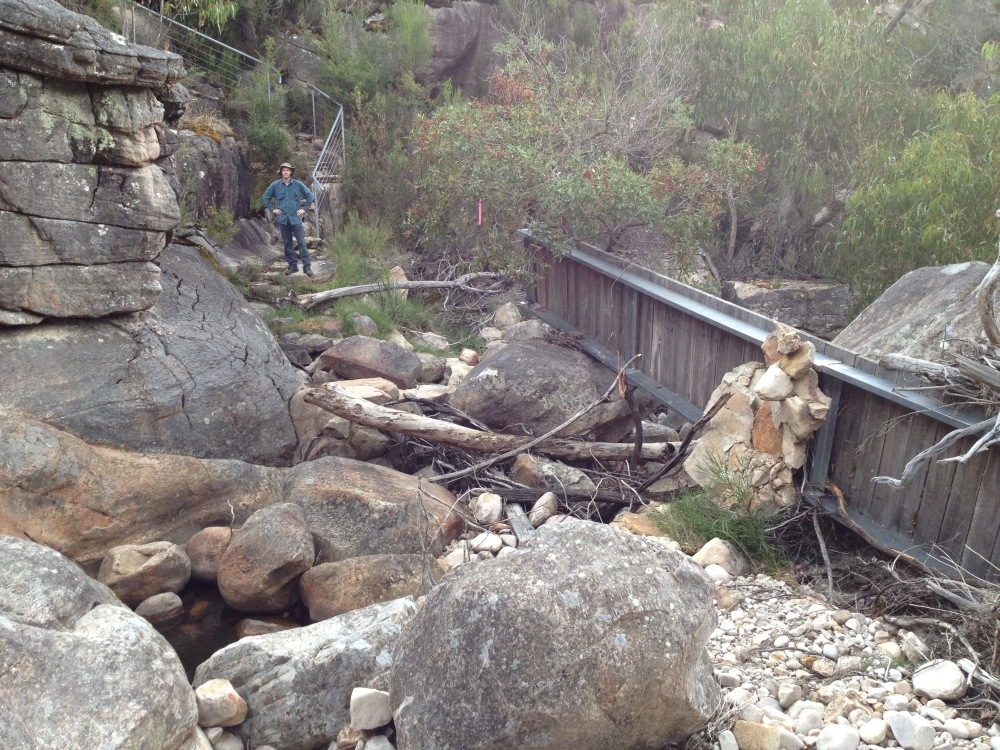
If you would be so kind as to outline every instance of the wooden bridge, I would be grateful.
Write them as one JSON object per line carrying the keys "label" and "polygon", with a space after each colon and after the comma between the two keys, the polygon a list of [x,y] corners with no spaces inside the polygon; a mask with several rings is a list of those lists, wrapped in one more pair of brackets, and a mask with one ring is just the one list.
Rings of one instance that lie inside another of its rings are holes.
{"label": "wooden bridge", "polygon": [[[1000,497],[1000,451],[996,447],[972,457],[967,463],[929,463],[902,489],[872,482],[873,476],[899,476],[907,460],[957,428],[974,424],[984,417],[955,409],[907,387],[925,385],[918,376],[883,369],[876,362],[802,332],[803,339],[814,342],[821,389],[834,400],[827,421],[817,434],[806,469],[812,496],[827,504],[834,502],[824,493],[828,478],[844,492],[851,518],[879,541],[939,568],[954,564],[987,580],[1000,580]],[[534,250],[537,285],[529,291],[529,302],[538,303],[533,314],[554,327],[583,334],[582,347],[613,368],[641,352],[628,378],[667,407],[694,422],[725,373],[744,362],[762,360],[761,344],[776,324],[770,319],[584,244],[558,260],[528,237],[525,243]],[[976,439],[959,440],[942,458],[964,454]]]}

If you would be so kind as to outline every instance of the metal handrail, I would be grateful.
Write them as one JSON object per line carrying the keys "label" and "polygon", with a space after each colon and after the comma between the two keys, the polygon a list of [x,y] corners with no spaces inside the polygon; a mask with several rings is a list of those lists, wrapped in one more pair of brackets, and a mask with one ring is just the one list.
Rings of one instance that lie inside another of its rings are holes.
{"label": "metal handrail", "polygon": [[[316,103],[317,93],[336,107],[333,123],[325,140],[324,145],[311,172],[312,187],[318,201],[326,189],[323,183],[333,178],[340,178],[346,165],[346,139],[344,129],[344,109],[342,104],[310,82],[303,81],[310,90],[312,110],[312,134],[317,136]],[[189,34],[218,48],[234,54],[256,66],[264,66],[262,60],[153,10],[129,0],[121,0],[122,35],[128,38],[131,30],[131,42],[136,43],[137,33],[135,19],[137,8],[185,34]],[[207,71],[218,76],[221,84],[234,89],[239,82],[238,74],[216,63],[213,70]],[[183,57],[191,57],[194,62],[213,68],[212,61],[198,57],[196,50],[182,38],[174,40],[183,48],[178,53]],[[269,102],[271,97],[271,72],[277,74],[277,85],[283,85],[281,72],[272,66],[268,66],[267,74],[268,96]],[[316,234],[321,237],[318,204],[315,213]],[[125,11],[127,6],[130,11],[128,20]]]}

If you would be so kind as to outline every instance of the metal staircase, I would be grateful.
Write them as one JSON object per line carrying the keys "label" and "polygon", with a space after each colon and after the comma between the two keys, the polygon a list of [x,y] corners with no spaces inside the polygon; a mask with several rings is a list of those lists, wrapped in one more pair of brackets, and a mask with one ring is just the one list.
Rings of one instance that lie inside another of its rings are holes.
{"label": "metal staircase", "polygon": [[[281,91],[285,85],[280,72],[257,58],[131,0],[120,0],[120,16],[122,20],[122,35],[132,42],[169,49],[183,57],[190,71],[196,71],[217,83],[227,92],[235,90],[254,70],[263,70],[267,76],[269,100],[274,87],[275,92]],[[325,140],[310,174],[311,188],[316,196],[316,211],[315,215],[316,235],[321,237],[320,222],[320,206],[327,202],[341,181],[346,161],[343,105],[307,80],[304,85],[310,90],[312,110],[312,136],[326,132]],[[326,124],[318,121],[331,118],[321,109],[317,111],[317,96],[329,103],[332,110],[332,123],[327,131]]]}

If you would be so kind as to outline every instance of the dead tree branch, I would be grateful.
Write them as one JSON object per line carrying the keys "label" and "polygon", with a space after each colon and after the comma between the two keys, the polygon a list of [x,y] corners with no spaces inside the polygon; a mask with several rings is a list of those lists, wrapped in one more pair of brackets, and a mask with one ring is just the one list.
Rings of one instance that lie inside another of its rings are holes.
{"label": "dead tree branch", "polygon": [[[486,433],[440,420],[387,408],[350,395],[343,389],[331,383],[321,388],[313,389],[306,394],[305,401],[360,425],[452,446],[474,452],[491,454],[523,449],[530,443],[538,453],[558,458],[573,460],[585,460],[626,461],[632,458],[634,447],[627,443],[589,442],[543,436],[541,440],[497,433]],[[641,450],[641,459],[647,461],[663,461],[674,453],[674,443],[646,443]]]}
{"label": "dead tree branch", "polygon": [[476,292],[483,291],[468,285],[471,281],[484,278],[495,279],[502,278],[504,274],[487,272],[466,274],[450,281],[406,281],[390,283],[375,283],[338,288],[301,296],[297,298],[296,304],[303,309],[311,309],[319,305],[347,297],[394,290],[459,289]]}

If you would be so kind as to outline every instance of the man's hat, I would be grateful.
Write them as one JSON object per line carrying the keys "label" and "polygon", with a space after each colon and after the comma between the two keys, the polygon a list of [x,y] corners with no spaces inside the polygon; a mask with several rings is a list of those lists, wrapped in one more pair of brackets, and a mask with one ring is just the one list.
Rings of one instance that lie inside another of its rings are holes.
{"label": "man's hat", "polygon": [[278,173],[280,175],[282,169],[287,168],[291,169],[294,174],[295,168],[289,163],[286,162],[281,164],[279,168]]}

